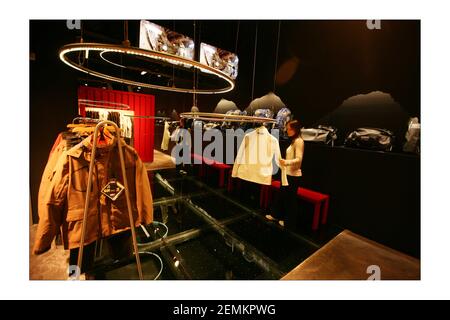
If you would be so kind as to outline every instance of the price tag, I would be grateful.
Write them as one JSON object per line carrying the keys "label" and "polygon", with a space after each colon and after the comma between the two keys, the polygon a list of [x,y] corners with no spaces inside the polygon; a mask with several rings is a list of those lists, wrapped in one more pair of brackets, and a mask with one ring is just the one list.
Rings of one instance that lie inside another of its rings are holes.
{"label": "price tag", "polygon": [[102,189],[101,193],[113,201],[115,201],[125,189],[125,187],[120,183],[116,180],[114,179],[110,181],[109,181],[106,186]]}

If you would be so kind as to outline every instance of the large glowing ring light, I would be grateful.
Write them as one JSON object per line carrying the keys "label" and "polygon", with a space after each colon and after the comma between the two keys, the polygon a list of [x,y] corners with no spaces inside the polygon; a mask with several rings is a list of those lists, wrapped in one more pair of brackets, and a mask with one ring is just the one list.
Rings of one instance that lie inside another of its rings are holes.
{"label": "large glowing ring light", "polygon": [[[140,49],[135,47],[126,47],[118,45],[114,45],[95,43],[74,43],[63,46],[59,51],[59,56],[61,60],[69,66],[75,69],[100,78],[129,85],[145,87],[153,89],[177,92],[204,94],[216,94],[225,93],[233,90],[235,85],[233,80],[227,75],[221,71],[195,61],[186,59],[181,57],[166,53]],[[119,78],[104,73],[98,72],[87,67],[83,66],[67,57],[67,53],[74,52],[81,52],[88,54],[89,51],[100,51],[102,55],[105,52],[116,52],[133,56],[141,56],[156,60],[162,61],[177,65],[187,65],[195,68],[203,72],[211,74],[226,81],[228,86],[217,89],[201,89],[181,88],[165,86],[160,86],[152,84]]]}

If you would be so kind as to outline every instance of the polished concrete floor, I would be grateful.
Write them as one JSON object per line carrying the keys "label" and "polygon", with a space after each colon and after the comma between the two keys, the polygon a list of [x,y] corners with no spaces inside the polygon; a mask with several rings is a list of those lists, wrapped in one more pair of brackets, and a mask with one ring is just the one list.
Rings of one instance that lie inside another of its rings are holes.
{"label": "polished concrete floor", "polygon": [[29,257],[30,268],[29,279],[32,280],[67,280],[68,259],[69,253],[63,249],[63,246],[57,246],[53,242],[52,248],[44,254],[38,255],[34,255],[32,252],[37,226],[37,225],[30,226],[29,238],[30,242],[29,247],[30,252]]}

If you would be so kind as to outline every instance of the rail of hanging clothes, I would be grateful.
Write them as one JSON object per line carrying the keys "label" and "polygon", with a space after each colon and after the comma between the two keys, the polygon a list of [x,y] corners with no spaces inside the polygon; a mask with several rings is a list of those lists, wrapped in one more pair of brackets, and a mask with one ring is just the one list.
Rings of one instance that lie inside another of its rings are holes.
{"label": "rail of hanging clothes", "polygon": [[[139,157],[132,156],[135,152],[132,147],[121,149],[122,140],[119,134],[120,130],[115,123],[91,118],[77,117],[68,126],[68,130],[58,136],[50,153],[41,181],[39,189],[38,204],[39,223],[33,252],[38,255],[50,249],[51,244],[57,233],[61,232],[62,241],[66,249],[78,249],[78,259],[69,263],[78,265],[78,273],[83,269],[83,249],[85,243],[91,243],[100,239],[112,237],[122,231],[122,226],[109,225],[111,219],[102,220],[101,233],[97,232],[93,224],[100,223],[96,218],[92,219],[95,210],[101,210],[109,215],[126,215],[122,218],[130,220],[127,226],[131,227],[134,252],[138,252],[130,208],[135,207],[139,210],[138,219],[135,223],[147,224],[152,222],[153,216],[152,196],[146,169]],[[122,203],[116,208],[125,208],[123,212],[111,211],[112,205],[108,203],[109,199],[100,200],[100,190],[97,184],[104,178],[103,184],[110,182],[122,176],[124,197],[116,199]],[[101,141],[103,151],[112,147],[114,157],[95,157],[97,146],[97,140]],[[89,173],[84,170],[77,170],[75,176],[73,172],[70,180],[66,177],[71,176],[68,167],[77,168],[85,165],[85,159],[90,159]],[[101,207],[94,206],[88,202],[90,192],[100,201]],[[95,169],[96,183],[91,186],[93,173],[92,166],[93,161],[102,163]],[[124,169],[129,166],[136,168],[136,175],[126,176]],[[142,274],[139,258],[137,254],[136,264],[142,280]],[[104,170],[108,167],[113,171],[100,172],[96,170]],[[79,212],[83,207],[84,202],[83,220]],[[104,161],[110,161],[111,166],[105,165]],[[86,192],[86,197],[82,196],[84,192],[75,192],[80,190]],[[131,199],[138,202],[130,205]],[[88,156],[79,157],[84,153]],[[127,153],[126,158],[122,153]],[[79,230],[84,230],[80,235]],[[133,196],[129,196],[129,191]]]}

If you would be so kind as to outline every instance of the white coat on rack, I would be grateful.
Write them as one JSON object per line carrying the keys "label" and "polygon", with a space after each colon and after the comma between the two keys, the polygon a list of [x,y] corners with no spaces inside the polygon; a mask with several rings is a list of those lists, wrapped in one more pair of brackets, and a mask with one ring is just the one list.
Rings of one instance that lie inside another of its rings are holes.
{"label": "white coat on rack", "polygon": [[237,177],[255,183],[267,185],[271,185],[273,170],[272,160],[275,156],[276,163],[281,170],[282,185],[287,187],[288,183],[285,168],[279,164],[281,156],[278,140],[273,136],[269,132],[263,125],[257,129],[252,131],[244,136],[244,138],[239,148],[232,170],[232,177]]}

